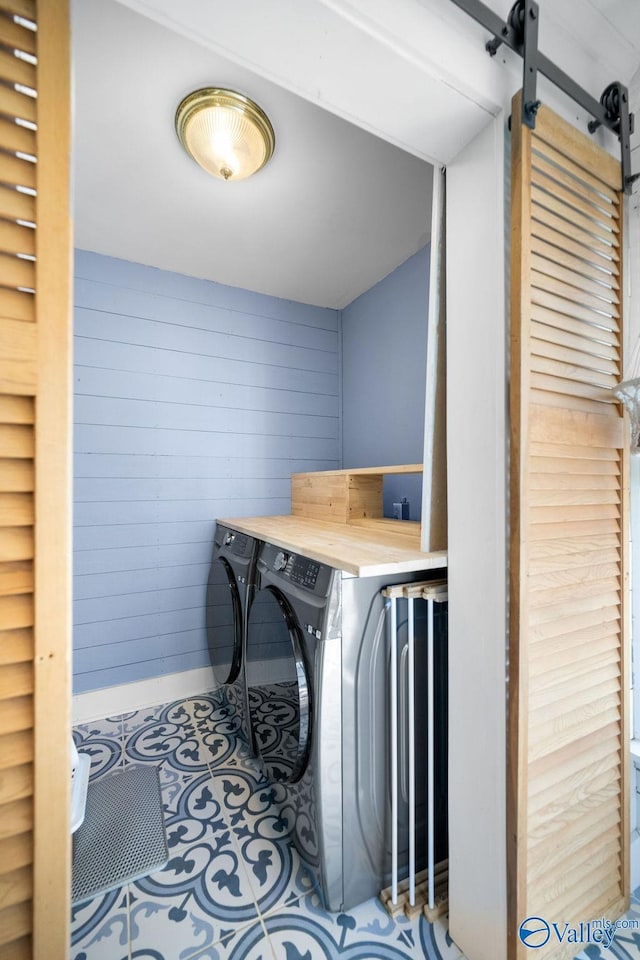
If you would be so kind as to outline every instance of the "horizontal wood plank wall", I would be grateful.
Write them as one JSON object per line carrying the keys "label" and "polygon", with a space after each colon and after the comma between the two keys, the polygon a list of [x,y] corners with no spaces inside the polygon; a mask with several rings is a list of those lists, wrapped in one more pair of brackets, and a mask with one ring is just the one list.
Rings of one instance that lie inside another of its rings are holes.
{"label": "horizontal wood plank wall", "polygon": [[[521,922],[531,915],[564,925],[623,914],[629,903],[628,760],[627,699],[629,643],[628,632],[627,435],[621,409],[610,392],[622,374],[621,291],[622,212],[619,162],[543,106],[538,113],[535,132],[513,123],[512,208],[511,472],[511,610],[509,790],[510,956],[524,958],[531,952],[518,935]],[[554,934],[536,953],[540,958],[568,958],[576,953],[576,944],[560,943]],[[520,117],[519,98],[515,98],[512,116]]]}
{"label": "horizontal wood plank wall", "polygon": [[16,958],[66,957],[69,941],[70,851],[69,815],[70,649],[70,526],[71,515],[70,414],[71,257],[68,183],[70,141],[69,32],[67,0],[18,0],[0,5],[0,22],[0,419],[0,956]]}
{"label": "horizontal wood plank wall", "polygon": [[215,517],[289,513],[291,473],[340,468],[338,313],[77,250],[75,273],[74,685],[75,693],[206,665],[207,657],[203,625],[205,590]]}

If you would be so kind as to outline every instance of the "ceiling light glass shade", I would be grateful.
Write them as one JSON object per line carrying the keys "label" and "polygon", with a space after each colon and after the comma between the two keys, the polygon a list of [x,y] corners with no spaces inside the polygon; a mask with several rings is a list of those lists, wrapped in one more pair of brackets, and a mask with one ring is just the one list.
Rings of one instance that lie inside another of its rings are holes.
{"label": "ceiling light glass shade", "polygon": [[275,146],[275,136],[271,123],[262,109],[250,99],[233,91],[217,88],[205,88],[189,94],[180,104],[177,110],[175,122],[177,135],[185,149],[196,162],[211,175],[228,181],[245,179],[261,169],[272,156]]}

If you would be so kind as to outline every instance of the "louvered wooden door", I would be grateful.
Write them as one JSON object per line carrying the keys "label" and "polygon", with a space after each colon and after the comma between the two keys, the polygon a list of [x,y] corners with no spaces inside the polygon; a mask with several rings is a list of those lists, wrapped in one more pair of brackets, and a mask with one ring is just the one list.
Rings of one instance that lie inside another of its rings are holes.
{"label": "louvered wooden door", "polygon": [[[621,250],[623,246],[619,162],[543,106],[538,113],[535,132],[520,125],[519,96],[513,103],[512,160],[511,447],[511,561],[509,771],[509,930],[511,958],[532,955],[518,933],[521,922],[532,915],[563,925],[620,915],[628,905],[627,661],[627,437],[622,412],[611,392],[622,372]],[[577,943],[560,942],[553,929],[546,944],[544,929],[527,941],[538,957],[572,957],[583,948]]]}
{"label": "louvered wooden door", "polygon": [[65,0],[0,0],[0,958],[64,958],[68,952],[70,841],[69,831],[70,641],[69,628],[70,564],[70,487],[69,452],[70,332],[69,113],[68,11]]}

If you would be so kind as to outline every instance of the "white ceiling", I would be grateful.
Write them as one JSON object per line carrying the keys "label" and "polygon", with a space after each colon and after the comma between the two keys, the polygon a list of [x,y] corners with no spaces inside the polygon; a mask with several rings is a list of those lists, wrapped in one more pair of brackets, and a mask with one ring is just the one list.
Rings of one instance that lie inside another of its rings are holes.
{"label": "white ceiling", "polygon": [[567,30],[578,33],[582,46],[608,67],[611,81],[618,80],[628,85],[640,65],[640,4],[635,0],[564,0],[554,5],[553,16],[563,22]]}
{"label": "white ceiling", "polygon": [[[424,162],[193,42],[111,0],[76,0],[73,6],[74,108],[74,210],[76,247],[298,301],[341,309],[427,243],[430,226],[432,168]],[[227,184],[209,177],[181,150],[172,125],[177,104],[190,91],[204,85],[226,85],[255,99],[268,112],[276,132],[276,153],[268,166],[249,181]]]}
{"label": "white ceiling", "polygon": [[[432,163],[449,164],[500,110],[509,111],[511,98],[522,82],[522,60],[503,47],[496,58],[488,57],[483,46],[490,35],[451,0],[268,0],[268,17],[257,0],[122,0],[122,4],[139,12],[343,118]],[[540,0],[540,43],[542,51],[596,98],[614,78],[628,84],[640,63],[640,0]],[[565,118],[585,130],[590,116],[541,76],[539,95]],[[500,16],[506,17],[513,0],[485,0]],[[616,148],[614,136],[599,132],[594,139],[613,152]]]}
{"label": "white ceiling", "polygon": [[[448,163],[508,101],[521,82],[521,60],[508,52],[490,60],[484,51],[485,32],[450,0],[269,0],[269,16],[257,0],[133,0],[74,0],[76,242],[79,247],[284,297],[334,307],[344,306],[406,259],[429,238],[431,168],[420,160]],[[181,150],[173,131],[173,115],[180,98],[200,85],[223,83],[247,93],[264,106],[276,126],[277,148],[271,164],[248,182],[226,185],[206,176]],[[640,64],[640,0],[541,0],[540,48],[596,97],[612,79],[628,83]],[[562,97],[555,108],[584,128],[588,117]],[[505,17],[513,0],[488,0],[490,6]],[[594,137],[615,152],[614,137],[599,133]],[[547,97],[550,86],[541,78],[541,96]]]}

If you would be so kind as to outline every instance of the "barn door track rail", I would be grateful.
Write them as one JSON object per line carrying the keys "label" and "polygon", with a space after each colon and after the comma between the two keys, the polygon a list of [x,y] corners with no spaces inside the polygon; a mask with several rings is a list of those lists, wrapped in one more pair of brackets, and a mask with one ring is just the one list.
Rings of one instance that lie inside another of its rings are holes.
{"label": "barn door track rail", "polygon": [[493,57],[501,45],[505,44],[523,59],[522,123],[535,130],[536,117],[540,103],[536,93],[538,72],[542,74],[595,118],[588,123],[588,130],[592,134],[602,125],[617,136],[621,146],[622,191],[630,195],[633,183],[640,175],[631,173],[631,160],[630,137],[634,131],[634,116],[629,110],[629,99],[627,87],[619,82],[613,82],[606,87],[598,101],[538,50],[539,4],[534,0],[516,0],[505,22],[481,0],[452,0],[456,5],[494,35],[486,44],[486,51]]}

